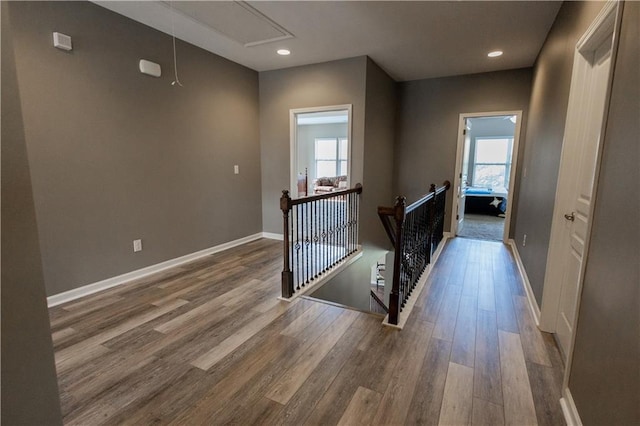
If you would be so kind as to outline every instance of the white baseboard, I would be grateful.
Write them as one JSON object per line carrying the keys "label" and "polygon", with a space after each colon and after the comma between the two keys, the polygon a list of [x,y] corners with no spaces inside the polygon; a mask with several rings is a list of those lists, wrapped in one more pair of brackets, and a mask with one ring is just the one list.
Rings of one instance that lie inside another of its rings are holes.
{"label": "white baseboard", "polygon": [[284,239],[282,234],[267,232],[262,232],[262,238],[277,240],[281,241]]}
{"label": "white baseboard", "polygon": [[563,397],[560,399],[560,403],[565,420],[568,426],[582,426],[583,424],[581,420],[570,391],[567,387],[563,391]]}
{"label": "white baseboard", "polygon": [[399,314],[399,320],[397,325],[389,323],[389,314],[386,315],[383,321],[383,325],[393,328],[402,329],[404,326],[412,311],[418,297],[422,291],[427,280],[444,247],[446,242],[450,237],[451,233],[445,232],[443,234],[443,238],[438,246],[431,259],[431,263],[427,266],[421,277],[419,279],[411,295],[408,299],[403,310]]}
{"label": "white baseboard", "polygon": [[509,239],[509,245],[511,246],[513,254],[517,264],[520,275],[524,284],[525,293],[526,293],[530,310],[534,318],[537,327],[541,326],[540,325],[540,309],[538,305],[529,280],[523,263],[518,251],[516,243],[513,239]]}
{"label": "white baseboard", "polygon": [[228,242],[196,252],[172,259],[134,271],[110,278],[61,293],[50,296],[47,299],[48,307],[52,307],[107,289],[124,284],[133,280],[139,279],[188,262],[253,241],[261,238],[265,238],[264,233],[260,232],[252,235]]}

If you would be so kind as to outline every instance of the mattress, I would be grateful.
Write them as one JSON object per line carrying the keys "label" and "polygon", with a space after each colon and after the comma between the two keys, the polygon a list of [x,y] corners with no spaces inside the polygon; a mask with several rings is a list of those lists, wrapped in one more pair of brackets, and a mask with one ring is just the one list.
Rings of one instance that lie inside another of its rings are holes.
{"label": "mattress", "polygon": [[468,195],[484,197],[503,197],[503,198],[507,197],[507,190],[504,188],[499,188],[491,189],[493,188],[471,187],[466,187],[465,190],[465,194]]}
{"label": "mattress", "polygon": [[467,187],[465,191],[466,198],[465,203],[465,213],[470,213],[497,216],[506,214],[507,202],[507,192],[505,188],[499,188],[493,189],[489,188]]}

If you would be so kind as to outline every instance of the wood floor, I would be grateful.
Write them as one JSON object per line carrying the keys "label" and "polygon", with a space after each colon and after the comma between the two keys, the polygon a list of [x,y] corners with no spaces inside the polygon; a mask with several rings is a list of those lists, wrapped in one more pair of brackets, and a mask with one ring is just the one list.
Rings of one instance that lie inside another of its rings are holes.
{"label": "wood floor", "polygon": [[290,303],[278,301],[281,261],[281,242],[259,240],[123,286],[50,309],[50,313],[63,414],[65,424],[89,425],[106,424],[208,424],[256,424],[325,425],[334,424],[553,425],[564,424],[559,404],[562,362],[552,338],[536,330],[508,248],[501,244],[459,238],[448,242],[403,331],[381,326],[381,317],[302,298]]}

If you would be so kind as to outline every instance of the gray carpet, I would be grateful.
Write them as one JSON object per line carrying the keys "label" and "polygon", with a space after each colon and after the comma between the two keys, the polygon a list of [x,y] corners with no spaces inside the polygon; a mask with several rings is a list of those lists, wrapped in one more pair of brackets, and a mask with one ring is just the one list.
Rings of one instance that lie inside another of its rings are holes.
{"label": "gray carpet", "polygon": [[485,240],[495,240],[502,241],[503,237],[504,223],[505,218],[485,215],[465,214],[462,230],[458,230],[458,236],[469,238]]}

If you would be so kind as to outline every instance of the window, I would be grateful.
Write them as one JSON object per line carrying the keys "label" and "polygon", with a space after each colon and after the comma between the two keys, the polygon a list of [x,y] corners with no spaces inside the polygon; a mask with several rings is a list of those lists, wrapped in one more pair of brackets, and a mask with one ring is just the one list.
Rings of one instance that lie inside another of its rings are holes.
{"label": "window", "polygon": [[491,188],[508,187],[511,164],[511,154],[513,143],[513,138],[476,138],[473,173],[473,186]]}
{"label": "window", "polygon": [[315,157],[316,177],[322,177],[347,176],[348,142],[346,138],[315,138]]}

